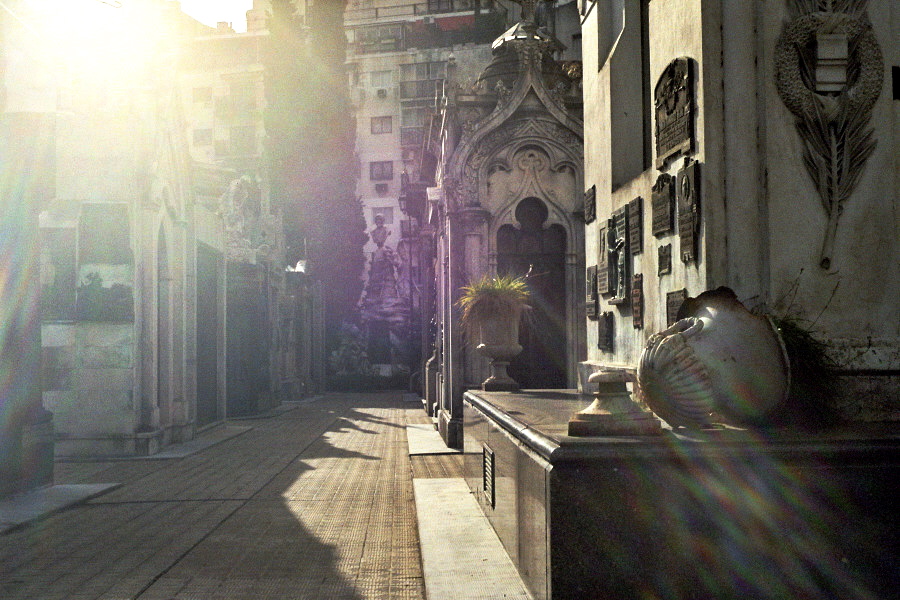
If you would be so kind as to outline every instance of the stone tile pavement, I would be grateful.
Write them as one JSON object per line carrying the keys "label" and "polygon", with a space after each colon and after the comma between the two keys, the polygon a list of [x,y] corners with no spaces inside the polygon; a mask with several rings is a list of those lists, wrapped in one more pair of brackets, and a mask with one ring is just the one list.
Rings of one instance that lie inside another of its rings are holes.
{"label": "stone tile pavement", "polygon": [[[326,395],[266,418],[240,421],[253,429],[196,453],[168,460],[57,463],[55,481],[59,484],[119,483],[119,488],[0,535],[0,597],[4,600],[245,599],[425,599],[413,490],[413,468],[407,449],[406,425],[429,422],[419,406],[402,402],[402,393],[358,395]],[[418,466],[423,476],[459,476],[457,463],[440,466],[432,456]]]}

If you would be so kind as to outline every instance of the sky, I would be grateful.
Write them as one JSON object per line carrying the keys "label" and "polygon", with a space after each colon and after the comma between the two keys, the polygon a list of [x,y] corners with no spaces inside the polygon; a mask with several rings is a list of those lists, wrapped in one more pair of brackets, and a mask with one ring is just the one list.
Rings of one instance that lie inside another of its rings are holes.
{"label": "sky", "polygon": [[182,11],[190,15],[205,24],[214,27],[218,21],[231,22],[235,31],[242,32],[246,30],[246,11],[252,8],[253,0],[181,0]]}

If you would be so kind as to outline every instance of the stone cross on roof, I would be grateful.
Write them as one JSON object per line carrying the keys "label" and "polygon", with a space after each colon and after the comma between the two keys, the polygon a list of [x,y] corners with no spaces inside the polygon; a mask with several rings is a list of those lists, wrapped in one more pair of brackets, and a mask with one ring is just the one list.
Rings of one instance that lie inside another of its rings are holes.
{"label": "stone cross on roof", "polygon": [[522,21],[534,22],[537,6],[543,1],[555,1],[553,0],[511,0],[514,2],[522,6]]}

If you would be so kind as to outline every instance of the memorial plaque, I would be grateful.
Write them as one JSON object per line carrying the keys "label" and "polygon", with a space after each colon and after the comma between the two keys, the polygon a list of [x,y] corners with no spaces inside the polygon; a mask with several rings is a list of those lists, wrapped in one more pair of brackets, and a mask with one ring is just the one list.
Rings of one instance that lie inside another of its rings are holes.
{"label": "memorial plaque", "polygon": [[602,295],[610,293],[610,282],[613,281],[610,276],[608,254],[608,227],[601,227],[599,234],[599,247],[597,271],[597,291],[598,295]]}
{"label": "memorial plaque", "polygon": [[632,279],[631,296],[631,302],[633,325],[635,329],[642,329],[644,326],[644,304],[642,278],[642,274],[635,274]]}
{"label": "memorial plaque", "polygon": [[672,269],[672,244],[667,244],[662,246],[658,247],[658,276],[660,276],[671,273]]}
{"label": "memorial plaque", "polygon": [[652,235],[657,236],[664,235],[673,231],[674,227],[674,207],[675,195],[674,190],[675,178],[667,174],[661,174],[658,178],[652,189]]}
{"label": "memorial plaque", "polygon": [[699,185],[699,163],[685,159],[685,167],[678,172],[676,186],[678,217],[678,226],[680,242],[680,256],[683,263],[697,262],[697,245],[700,222]]}
{"label": "memorial plaque", "polygon": [[584,192],[584,215],[585,223],[590,223],[596,220],[596,186],[594,185]]}
{"label": "memorial plaque", "polygon": [[592,266],[587,268],[586,277],[586,316],[592,320],[597,318],[598,308],[597,279],[597,275],[598,271],[597,266]]}
{"label": "memorial plaque", "polygon": [[608,238],[609,251],[608,256],[608,268],[611,274],[610,291],[614,296],[608,303],[615,305],[628,304],[628,260],[629,252],[627,218],[628,210],[627,204],[614,212],[611,219],[612,223],[609,229]]}
{"label": "memorial plaque", "polygon": [[613,352],[614,328],[614,317],[612,312],[604,312],[599,314],[598,325],[598,348],[603,351],[609,352]]}
{"label": "memorial plaque", "polygon": [[637,197],[628,203],[628,225],[630,253],[633,255],[642,252],[643,246],[643,217],[642,210],[643,198]]}
{"label": "memorial plaque", "polygon": [[654,95],[656,118],[656,130],[655,135],[657,159],[657,168],[662,170],[668,160],[682,154],[690,154],[693,150],[693,88],[691,62],[689,58],[677,58],[666,67],[655,86]]}
{"label": "memorial plaque", "polygon": [[666,298],[666,304],[667,326],[673,325],[677,320],[677,314],[682,304],[687,297],[687,293],[686,289],[679,290],[667,293]]}

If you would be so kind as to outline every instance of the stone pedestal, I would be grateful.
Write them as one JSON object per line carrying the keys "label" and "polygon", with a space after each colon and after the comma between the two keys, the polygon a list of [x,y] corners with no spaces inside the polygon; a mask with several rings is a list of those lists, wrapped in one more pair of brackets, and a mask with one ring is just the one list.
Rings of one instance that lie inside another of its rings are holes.
{"label": "stone pedestal", "polygon": [[624,370],[608,370],[595,372],[588,378],[588,383],[597,384],[598,388],[594,395],[595,399],[589,407],[573,415],[568,424],[568,435],[573,436],[645,435],[659,435],[662,430],[659,421],[651,414],[641,409],[632,399],[626,385],[627,382],[634,382],[634,375]]}

